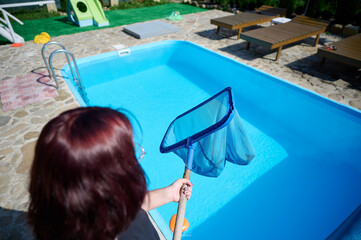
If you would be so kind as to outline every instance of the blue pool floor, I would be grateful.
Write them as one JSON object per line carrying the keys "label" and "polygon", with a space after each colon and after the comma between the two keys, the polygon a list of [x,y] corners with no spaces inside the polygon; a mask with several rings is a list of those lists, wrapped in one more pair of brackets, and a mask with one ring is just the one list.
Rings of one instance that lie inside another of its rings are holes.
{"label": "blue pool floor", "polygon": [[[240,166],[228,163],[223,173],[217,178],[208,178],[192,174],[191,181],[195,184],[192,198],[187,205],[186,217],[190,223],[190,229],[184,233],[185,237],[200,239],[227,239],[241,238],[246,239],[291,239],[322,239],[328,236],[355,208],[361,197],[360,191],[355,191],[355,182],[361,182],[361,176],[351,167],[332,160],[332,155],[320,152],[317,147],[306,141],[255,110],[246,101],[235,94],[236,107],[243,121],[244,126],[256,151],[256,156],[249,166]],[[183,175],[184,167],[182,160],[172,153],[162,155],[159,151],[159,145],[166,130],[172,120],[177,116],[198,104],[226,87],[207,82],[196,70],[180,74],[177,70],[166,65],[144,71],[125,77],[91,86],[86,90],[90,100],[89,105],[105,106],[115,108],[125,108],[135,115],[143,130],[141,137],[136,126],[137,135],[135,139],[146,149],[146,156],[141,163],[149,180],[149,189],[164,187]],[[167,224],[178,206],[173,203],[160,207],[158,210]]]}

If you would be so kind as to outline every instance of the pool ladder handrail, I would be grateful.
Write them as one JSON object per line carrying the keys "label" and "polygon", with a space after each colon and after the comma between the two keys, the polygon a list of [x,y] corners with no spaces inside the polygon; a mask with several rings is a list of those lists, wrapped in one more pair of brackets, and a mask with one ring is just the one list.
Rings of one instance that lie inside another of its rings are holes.
{"label": "pool ladder handrail", "polygon": [[[61,44],[60,43],[55,41],[52,41],[45,44],[44,45],[42,49],[42,55],[43,59],[48,71],[49,75],[50,78],[55,80],[57,89],[60,89],[60,87],[52,62],[53,57],[57,54],[63,52],[64,52],[68,62],[69,68],[72,74],[74,81],[78,86],[76,87],[80,88],[82,96],[86,97],[84,86],[82,82],[80,74],[74,55],[69,51]],[[60,46],[63,49],[60,49],[56,50],[51,53],[48,61],[46,61],[45,52],[46,47],[51,44],[55,44]],[[71,62],[69,58],[69,54],[74,64],[76,75],[71,64]]]}
{"label": "pool ladder handrail", "polygon": [[[45,54],[45,50],[48,45],[50,45],[54,44],[59,45],[62,49],[66,49],[63,45],[58,42],[54,41],[51,41],[43,45],[42,50],[42,57],[47,69],[50,79],[54,79],[56,82],[56,88],[59,89],[60,89],[59,82],[58,84],[57,78],[55,78],[52,74],[53,71],[51,71],[48,61],[46,59]],[[69,64],[70,61],[68,56],[66,53],[66,56]]]}

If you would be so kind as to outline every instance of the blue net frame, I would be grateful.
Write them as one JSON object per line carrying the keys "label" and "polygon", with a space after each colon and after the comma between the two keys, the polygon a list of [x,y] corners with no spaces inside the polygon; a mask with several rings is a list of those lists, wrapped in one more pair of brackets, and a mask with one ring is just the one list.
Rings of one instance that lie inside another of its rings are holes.
{"label": "blue net frame", "polygon": [[[198,174],[210,177],[216,177],[220,175],[224,168],[227,161],[240,165],[248,164],[255,156],[254,150],[246,133],[234,104],[232,92],[230,86],[222,91],[193,108],[177,117],[169,126],[161,143],[160,150],[163,153],[173,152],[179,156],[189,168],[194,172]],[[194,146],[193,160],[189,163],[187,157],[188,149],[190,145]]]}

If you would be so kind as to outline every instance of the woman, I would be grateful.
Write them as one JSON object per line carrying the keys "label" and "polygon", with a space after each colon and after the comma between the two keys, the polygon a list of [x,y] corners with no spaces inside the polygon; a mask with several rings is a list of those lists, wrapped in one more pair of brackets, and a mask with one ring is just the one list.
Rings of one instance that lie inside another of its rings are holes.
{"label": "woman", "polygon": [[136,158],[131,124],[124,114],[108,108],[92,107],[74,109],[63,113],[49,122],[42,131],[37,143],[30,178],[30,202],[28,214],[29,219],[37,239],[160,239],[145,212],[172,201],[179,201],[180,190],[183,184],[189,185],[184,192],[189,200],[191,194],[192,186],[189,180],[183,179],[178,180],[168,187],[147,192],[145,176],[143,171]]}

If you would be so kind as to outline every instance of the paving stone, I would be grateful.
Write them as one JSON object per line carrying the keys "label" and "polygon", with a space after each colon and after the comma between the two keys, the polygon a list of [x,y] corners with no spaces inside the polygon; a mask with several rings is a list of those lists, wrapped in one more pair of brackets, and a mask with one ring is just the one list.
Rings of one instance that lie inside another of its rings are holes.
{"label": "paving stone", "polygon": [[10,178],[8,178],[10,177],[6,174],[7,175],[4,174],[0,175],[0,186],[2,186],[7,185]]}
{"label": "paving stone", "polygon": [[27,190],[26,190],[22,192],[21,191],[20,196],[19,194],[16,198],[17,201],[21,201],[25,202],[23,201],[28,201],[29,197],[29,194]]}
{"label": "paving stone", "polygon": [[13,119],[11,123],[11,125],[15,125],[20,121],[17,119]]}
{"label": "paving stone", "polygon": [[0,156],[3,155],[7,155],[13,152],[14,150],[13,149],[9,147],[9,148],[4,149],[0,150]]}
{"label": "paving stone", "polygon": [[11,164],[14,166],[16,166],[16,164],[20,158],[21,156],[21,155],[16,153],[12,156],[11,160]]}
{"label": "paving stone", "polygon": [[32,108],[28,111],[32,112],[35,112],[39,110],[41,108],[37,107],[33,107],[35,108]]}
{"label": "paving stone", "polygon": [[346,88],[351,84],[341,79],[339,79],[333,82],[336,86],[337,87],[342,89]]}
{"label": "paving stone", "polygon": [[0,173],[3,173],[1,174],[6,173],[10,172],[11,168],[8,166],[0,166]]}
{"label": "paving stone", "polygon": [[357,108],[357,109],[361,109],[361,101],[355,100],[350,100],[349,103],[351,106]]}
{"label": "paving stone", "polygon": [[337,93],[332,93],[328,95],[329,98],[335,100],[336,101],[340,101],[344,99],[344,98],[341,94]]}
{"label": "paving stone", "polygon": [[9,116],[0,116],[0,127],[4,126],[10,121],[11,117]]}
{"label": "paving stone", "polygon": [[74,99],[70,99],[66,101],[65,104],[69,104],[74,102]]}
{"label": "paving stone", "polygon": [[25,202],[23,203],[19,203],[15,205],[15,208],[16,210],[27,211],[29,204],[29,202]]}
{"label": "paving stone", "polygon": [[22,111],[17,112],[13,115],[16,117],[23,117],[28,115],[28,113],[26,111],[22,110]]}
{"label": "paving stone", "polygon": [[27,190],[25,188],[23,184],[24,183],[19,182],[21,183],[14,184],[16,185],[12,188],[11,193],[12,195],[17,196]]}
{"label": "paving stone", "polygon": [[72,96],[65,91],[63,90],[58,90],[59,95],[54,99],[57,101],[62,101],[66,100]]}
{"label": "paving stone", "polygon": [[36,141],[34,141],[29,143],[28,143],[21,148],[21,153],[22,151],[23,158],[21,162],[16,171],[16,173],[25,173],[29,171],[33,160]]}
{"label": "paving stone", "polygon": [[45,123],[49,120],[45,118],[36,117],[32,117],[34,118],[31,118],[30,122],[34,124],[40,124]]}
{"label": "paving stone", "polygon": [[317,93],[321,95],[326,96],[328,95],[328,91],[325,89],[321,87],[316,87],[311,90],[313,90]]}
{"label": "paving stone", "polygon": [[40,132],[36,131],[32,131],[30,132],[29,132],[24,135],[24,139],[27,140],[34,138],[38,138],[38,137],[40,134]]}
{"label": "paving stone", "polygon": [[44,117],[45,116],[50,112],[54,111],[52,110],[54,109],[41,109],[37,110],[35,113],[34,111],[35,115]]}
{"label": "paving stone", "polygon": [[8,156],[0,156],[0,160],[1,164],[5,165],[11,163],[11,155],[6,155]]}
{"label": "paving stone", "polygon": [[[9,190],[9,185],[7,180],[6,182],[2,183],[4,184],[0,183],[0,195],[3,195],[8,193],[10,189]],[[5,201],[0,201],[2,203]],[[8,197],[7,195],[6,198]]]}
{"label": "paving stone", "polygon": [[313,86],[318,86],[321,82],[319,79],[315,78],[311,78],[307,81]]}
{"label": "paving stone", "polygon": [[[8,194],[5,194],[5,192],[3,193],[2,194],[0,190],[0,203],[1,203],[5,202],[8,198]],[[0,224],[0,230],[2,226]],[[0,214],[1,216],[1,211]],[[1,186],[0,188],[1,190]],[[0,239],[2,239],[1,237]]]}
{"label": "paving stone", "polygon": [[19,124],[13,127],[9,130],[4,132],[5,133],[0,134],[0,138],[4,138],[10,136],[10,135],[18,133],[18,132],[28,126],[29,125],[25,124],[21,123],[22,124]]}
{"label": "paving stone", "polygon": [[335,89],[336,91],[336,87],[334,85],[330,84],[323,84],[319,86],[324,89],[329,91],[330,92],[334,91]]}

